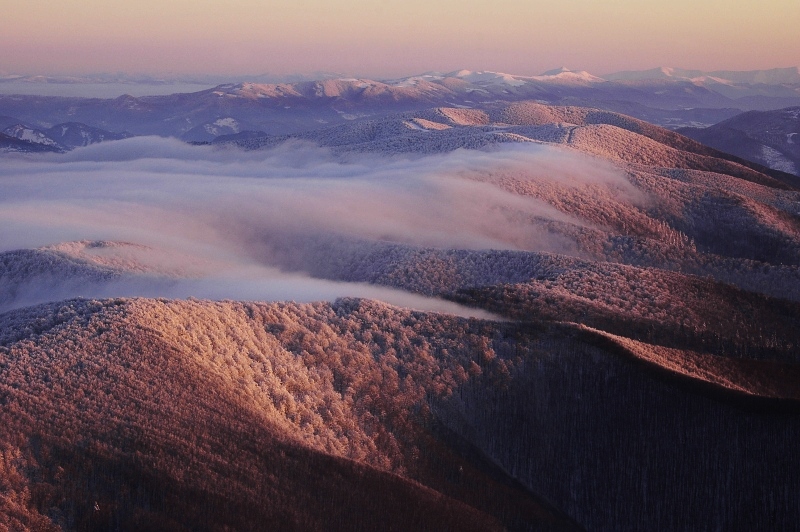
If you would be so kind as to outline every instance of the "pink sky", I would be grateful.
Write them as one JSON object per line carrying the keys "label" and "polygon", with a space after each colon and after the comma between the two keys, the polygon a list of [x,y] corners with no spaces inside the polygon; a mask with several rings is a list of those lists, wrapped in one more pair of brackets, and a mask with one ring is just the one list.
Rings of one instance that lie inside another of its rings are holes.
{"label": "pink sky", "polygon": [[540,2],[536,0],[227,0],[58,0],[0,0],[0,72],[13,73],[79,74],[92,72],[249,74],[327,71],[374,77],[390,77],[463,68],[533,74],[564,65],[598,74],[621,70],[666,66],[710,70],[748,70],[800,65],[800,0],[603,0],[572,0]]}

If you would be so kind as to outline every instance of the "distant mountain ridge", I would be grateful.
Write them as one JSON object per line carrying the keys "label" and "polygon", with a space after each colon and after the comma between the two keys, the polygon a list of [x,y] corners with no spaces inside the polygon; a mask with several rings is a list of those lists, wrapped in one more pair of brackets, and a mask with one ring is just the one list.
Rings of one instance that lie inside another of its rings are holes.
{"label": "distant mountain ridge", "polygon": [[609,81],[667,79],[701,80],[711,78],[735,83],[752,84],[795,84],[800,83],[800,67],[778,68],[763,70],[739,71],[713,71],[691,70],[667,67],[660,67],[655,69],[636,71],[622,71],[606,74],[602,78]]}
{"label": "distant mountain ridge", "polygon": [[246,149],[257,149],[277,145],[292,139],[309,141],[336,151],[376,152],[386,154],[447,152],[459,148],[475,148],[509,142],[541,142],[567,145],[589,153],[625,161],[722,172],[755,182],[800,188],[800,179],[779,169],[771,169],[759,161],[753,162],[710,148],[677,133],[622,114],[584,107],[549,106],[532,102],[520,102],[503,106],[498,104],[487,110],[442,107],[387,116],[374,120],[362,120],[296,134],[275,135],[249,130],[216,138],[213,143],[219,145],[233,145]]}
{"label": "distant mountain ridge", "polygon": [[[228,75],[196,75],[174,76],[117,73],[80,75],[57,75],[0,73],[0,83],[13,81],[30,83],[69,84],[105,83],[154,84],[168,85],[190,83],[204,83],[217,84],[247,82],[276,84],[363,77],[331,72],[320,71],[311,73],[286,74]],[[748,70],[704,70],[662,66],[650,69],[616,71],[600,75],[582,71],[575,71],[565,66],[534,74],[513,74],[485,71],[486,73],[519,78],[539,78],[570,74],[588,76],[599,81],[679,79],[715,78],[737,83],[766,84],[800,83],[800,66],[780,68]],[[481,74],[485,72],[474,72],[468,69],[446,73],[430,72],[407,77],[417,77],[428,75],[460,77],[456,73]],[[372,78],[377,80],[406,79],[402,78]]]}
{"label": "distant mountain ridge", "polygon": [[706,128],[689,128],[679,129],[680,133],[707,145],[768,167],[796,175],[800,175],[800,106],[770,111],[749,111]]}
{"label": "distant mountain ridge", "polygon": [[[800,80],[796,69],[744,72],[706,72],[664,68],[636,73],[619,73],[603,77],[562,67],[536,75],[516,75],[499,72],[462,70],[446,73],[430,73],[383,81],[365,78],[325,77],[321,79],[265,83],[258,79],[221,84],[198,92],[136,97],[124,95],[111,99],[0,95],[0,115],[13,116],[31,127],[44,130],[61,123],[78,122],[107,131],[128,131],[136,135],[174,136],[194,141],[207,141],[218,135],[250,130],[261,130],[271,134],[295,133],[393,113],[436,107],[484,108],[498,104],[530,100],[555,105],[593,107],[622,113],[670,128],[686,126],[705,127],[749,110],[761,110],[800,105]],[[235,124],[235,128],[224,130],[227,124]]]}

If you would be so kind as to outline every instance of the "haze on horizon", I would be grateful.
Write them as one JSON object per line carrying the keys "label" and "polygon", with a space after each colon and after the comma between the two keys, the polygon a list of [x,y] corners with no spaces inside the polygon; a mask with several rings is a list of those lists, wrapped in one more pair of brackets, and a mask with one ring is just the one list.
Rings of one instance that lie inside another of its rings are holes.
{"label": "haze on horizon", "polygon": [[0,0],[3,15],[0,21],[0,73],[68,75],[107,72],[163,74],[284,74],[329,71],[380,78],[462,69],[503,71],[518,74],[536,74],[562,65],[600,75],[615,71],[669,66],[706,70],[747,70],[797,66],[800,46],[800,4],[795,0],[775,0],[771,2],[707,0],[701,3],[689,1],[621,0],[611,3],[580,0],[559,3],[534,0],[437,0],[380,1],[368,0],[234,0],[225,3],[208,0],[109,2],[102,0],[79,0],[19,2]]}

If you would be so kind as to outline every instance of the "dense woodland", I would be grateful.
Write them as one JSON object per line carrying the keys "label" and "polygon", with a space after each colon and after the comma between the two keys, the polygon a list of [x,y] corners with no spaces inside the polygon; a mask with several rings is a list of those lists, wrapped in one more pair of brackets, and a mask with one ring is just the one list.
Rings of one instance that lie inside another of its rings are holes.
{"label": "dense woodland", "polygon": [[[796,519],[797,470],[792,451],[797,425],[796,366],[776,367],[764,376],[788,383],[780,390],[747,383],[747,368],[709,366],[706,376],[652,371],[640,349],[586,329],[535,322],[505,324],[417,313],[355,299],[312,305],[117,300],[108,302],[72,301],[7,314],[2,351],[6,486],[5,505],[30,524],[37,520],[71,528],[101,517],[118,520],[159,518],[178,526],[198,526],[197,507],[185,500],[173,509],[159,497],[170,491],[199,494],[215,508],[213,522],[238,527],[266,518],[289,528],[311,526],[334,506],[341,506],[334,527],[369,526],[371,511],[383,506],[412,520],[400,526],[439,526],[468,505],[480,513],[480,529],[493,520],[510,528],[571,527],[570,520],[552,508],[559,508],[587,528],[656,526],[701,529],[720,522],[760,525],[767,519]],[[351,491],[332,489],[330,475],[347,475],[358,462],[372,480],[358,481]],[[432,506],[418,517],[394,506],[401,495]],[[696,492],[685,488],[725,478],[729,489]],[[65,470],[64,457],[78,455],[93,466]],[[307,483],[317,483],[326,495],[311,500]],[[221,511],[230,493],[238,494],[230,514]],[[373,482],[382,487],[376,493],[360,492]],[[443,494],[432,500],[422,484]],[[642,492],[643,473],[650,487]]]}

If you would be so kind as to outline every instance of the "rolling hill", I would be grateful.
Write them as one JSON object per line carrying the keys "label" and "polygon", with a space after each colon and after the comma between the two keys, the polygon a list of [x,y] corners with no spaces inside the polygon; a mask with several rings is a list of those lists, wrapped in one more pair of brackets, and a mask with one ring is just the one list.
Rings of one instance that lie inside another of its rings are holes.
{"label": "rolling hill", "polygon": [[[154,529],[637,530],[790,529],[799,519],[800,463],[794,448],[800,433],[800,194],[797,177],[717,151],[675,132],[608,110],[523,100],[462,107],[440,104],[439,97],[485,84],[519,95],[544,82],[588,90],[606,81],[560,70],[530,79],[493,73],[462,72],[387,83],[352,80],[219,87],[201,97],[214,104],[259,109],[291,101],[316,117],[364,110],[373,101],[381,115],[294,131],[251,130],[212,111],[198,123],[232,130],[211,144],[189,145],[170,139],[132,138],[86,146],[58,156],[9,158],[0,173],[7,191],[0,207],[4,248],[0,255],[0,524],[8,529],[69,530]],[[133,122],[141,112],[163,119],[160,106],[196,98],[176,95],[165,100],[125,98],[114,102]]]}

